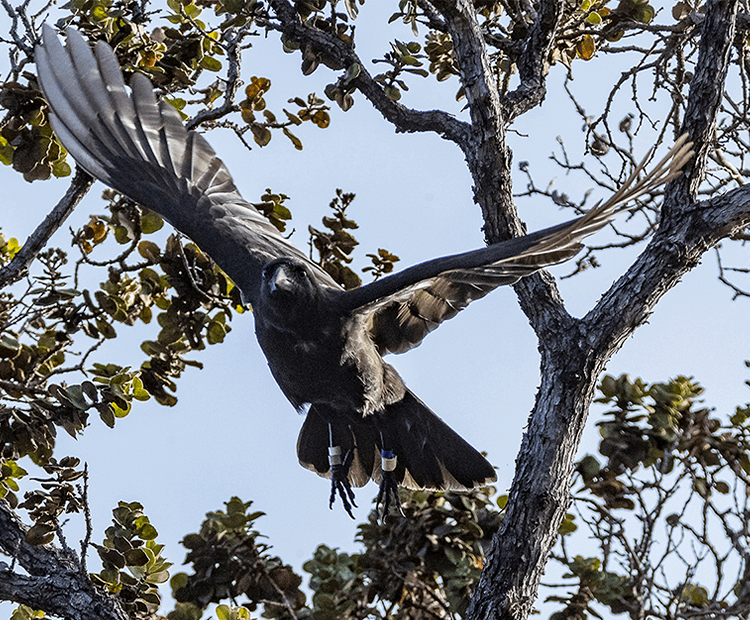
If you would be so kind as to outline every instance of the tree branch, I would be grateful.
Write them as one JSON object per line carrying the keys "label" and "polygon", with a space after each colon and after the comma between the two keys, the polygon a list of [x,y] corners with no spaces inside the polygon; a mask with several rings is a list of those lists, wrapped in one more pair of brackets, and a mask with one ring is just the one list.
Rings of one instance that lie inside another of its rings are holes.
{"label": "tree branch", "polygon": [[672,225],[671,220],[678,216],[677,210],[695,200],[699,187],[705,176],[708,154],[714,138],[717,116],[724,93],[724,88],[734,36],[739,2],[735,0],[713,0],[708,3],[705,18],[702,25],[698,59],[690,86],[682,133],[687,132],[694,144],[695,155],[682,176],[675,180],[666,188],[662,216],[662,225]]}
{"label": "tree branch", "polygon": [[331,34],[302,23],[289,0],[270,0],[270,4],[273,8],[280,23],[278,27],[288,39],[303,46],[309,45],[313,52],[326,58],[326,64],[336,69],[348,68],[356,63],[360,68],[360,74],[351,81],[356,87],[386,119],[393,124],[398,132],[434,132],[464,148],[468,138],[468,125],[451,115],[440,110],[420,111],[408,108],[388,98],[381,87],[376,83],[350,44]]}
{"label": "tree branch", "polygon": [[29,237],[23,246],[14,257],[11,262],[0,270],[0,289],[21,279],[28,271],[29,266],[36,256],[45,246],[52,235],[63,223],[83,197],[93,183],[92,177],[78,167],[76,173],[68,189],[63,197],[37,228]]}
{"label": "tree branch", "polygon": [[557,30],[562,13],[563,3],[555,0],[542,0],[538,7],[537,18],[531,29],[522,53],[517,62],[519,71],[520,83],[518,87],[503,98],[502,104],[506,111],[508,119],[512,119],[526,112],[542,102],[546,94],[546,82],[545,77],[548,70],[548,59],[551,47],[554,43]]}
{"label": "tree branch", "polygon": [[62,550],[52,545],[30,545],[25,539],[27,530],[5,501],[0,499],[0,550],[28,572],[28,576],[13,572],[6,564],[0,563],[0,599],[24,604],[36,610],[41,610],[53,615],[72,620],[128,620],[127,616],[113,598],[96,590],[88,576],[80,570],[78,564]]}
{"label": "tree branch", "polygon": [[[583,320],[572,319],[549,296],[550,287],[539,289],[539,284],[546,276],[525,278],[516,285],[522,305],[540,339],[542,382],[517,461],[516,470],[505,517],[488,553],[488,561],[466,616],[473,619],[526,619],[537,597],[539,582],[570,500],[569,492],[572,468],[597,380],[608,361],[645,319],[662,296],[678,282],[681,276],[697,264],[704,253],[721,239],[750,223],[750,191],[744,187],[696,206],[693,202],[706,167],[699,162],[667,188],[662,226],[644,253]],[[737,7],[737,0],[714,0],[708,8],[685,124],[704,159],[724,87]]]}

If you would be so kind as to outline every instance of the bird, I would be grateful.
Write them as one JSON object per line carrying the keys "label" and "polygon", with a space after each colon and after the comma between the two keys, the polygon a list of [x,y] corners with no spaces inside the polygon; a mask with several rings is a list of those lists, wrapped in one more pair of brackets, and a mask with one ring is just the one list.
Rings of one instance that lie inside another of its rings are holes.
{"label": "bird", "polygon": [[414,394],[383,356],[403,353],[415,347],[435,328],[499,286],[512,284],[542,268],[569,260],[583,247],[582,240],[607,225],[635,199],[675,178],[693,153],[684,135],[648,175],[643,173],[650,153],[614,195],[579,217],[553,227],[463,253],[434,259],[346,291],[324,270],[285,238],[256,208],[242,198],[226,166],[199,132],[186,129],[173,105],[158,99],[148,78],[139,72],[131,76],[129,93],[113,49],[104,41],[91,45],[74,28],[66,28],[67,46],[62,45],[55,30],[46,23],[35,53],[39,84],[48,105],[50,122],[61,143],[82,169],[137,203],[157,213],[192,240],[234,281],[253,313],[256,336],[274,378],[291,405],[305,416],[297,443],[297,456],[302,466],[331,479],[329,507],[339,498],[351,518],[356,503],[353,489],[374,480],[378,487],[376,506],[382,506],[384,519],[391,506],[400,510],[398,488],[465,491],[496,482],[495,468]]}

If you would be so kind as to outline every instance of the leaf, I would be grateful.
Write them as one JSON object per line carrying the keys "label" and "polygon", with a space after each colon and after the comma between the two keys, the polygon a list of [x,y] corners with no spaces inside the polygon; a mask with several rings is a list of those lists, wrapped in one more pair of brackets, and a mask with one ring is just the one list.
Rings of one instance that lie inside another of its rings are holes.
{"label": "leaf", "polygon": [[691,10],[690,5],[685,2],[677,2],[672,9],[672,15],[675,20],[679,21],[683,19],[689,15]]}
{"label": "leaf", "polygon": [[160,250],[157,244],[147,240],[142,240],[138,245],[138,251],[141,256],[147,260],[153,263],[159,262],[160,254]]}
{"label": "leaf", "polygon": [[156,213],[150,210],[144,209],[140,219],[141,230],[143,234],[151,234],[161,229],[164,225],[164,220]]}
{"label": "leaf", "polygon": [[8,333],[0,335],[0,358],[13,358],[19,353],[21,346],[17,339]]}
{"label": "leaf", "polygon": [[[266,127],[257,123],[253,123],[251,126],[251,131],[253,135],[255,141],[258,145],[262,147],[267,145],[270,141],[272,137],[271,131]],[[286,132],[286,128],[284,131]]]}
{"label": "leaf", "polygon": [[117,418],[123,418],[127,416],[130,411],[132,406],[128,401],[125,408],[120,407],[116,402],[109,403],[112,410],[113,415]]}
{"label": "leaf", "polygon": [[586,60],[590,60],[594,55],[596,51],[595,41],[591,35],[584,35],[581,39],[576,46],[576,50],[580,58]]}
{"label": "leaf", "polygon": [[283,132],[290,140],[294,144],[295,149],[299,150],[303,150],[303,146],[301,141],[285,127],[283,128]]}
{"label": "leaf", "polygon": [[139,528],[138,533],[141,538],[145,540],[153,540],[159,535],[155,527],[149,523],[145,523]]}
{"label": "leaf", "polygon": [[149,559],[146,553],[140,548],[134,548],[125,552],[124,555],[125,561],[127,566],[144,566],[148,563]]}
{"label": "leaf", "polygon": [[220,61],[210,56],[203,56],[199,63],[201,67],[211,71],[217,72],[221,70],[222,66]]}
{"label": "leaf", "polygon": [[55,536],[54,531],[54,526],[49,523],[35,523],[27,532],[25,538],[26,542],[31,545],[43,545],[52,542]]}

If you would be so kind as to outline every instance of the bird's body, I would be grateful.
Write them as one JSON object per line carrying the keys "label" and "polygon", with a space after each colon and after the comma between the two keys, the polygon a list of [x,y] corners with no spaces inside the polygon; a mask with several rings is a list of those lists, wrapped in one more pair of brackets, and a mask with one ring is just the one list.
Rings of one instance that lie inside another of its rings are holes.
{"label": "bird's body", "polygon": [[[265,290],[254,310],[256,335],[274,377],[287,398],[299,411],[309,404],[323,405],[359,415],[373,414],[376,395],[382,386],[382,361],[371,341],[354,325],[350,325],[347,316],[337,310],[336,300],[342,293],[341,289],[323,286],[314,288],[304,286],[310,281],[305,263],[278,258],[264,271],[263,286]],[[287,272],[283,282],[272,287],[271,283],[281,279],[279,272]],[[354,358],[350,351],[355,347],[364,354]]]}
{"label": "bird's body", "polygon": [[582,247],[581,240],[605,226],[630,200],[672,179],[692,153],[682,139],[651,173],[640,178],[643,163],[611,199],[570,222],[481,249],[428,261],[354,290],[344,291],[327,273],[279,234],[260,212],[242,198],[225,166],[201,135],[185,129],[173,107],[157,100],[146,77],[135,73],[128,94],[114,52],[101,41],[92,49],[76,30],[68,29],[68,47],[63,48],[51,27],[44,26],[44,45],[36,48],[39,81],[50,107],[50,117],[57,135],[76,161],[95,177],[161,215],[198,244],[234,280],[253,310],[258,340],[280,389],[298,411],[307,411],[297,448],[301,464],[331,479],[348,510],[349,484],[359,486],[374,478],[385,490],[386,500],[395,494],[396,483],[416,488],[466,490],[495,480],[494,469],[484,458],[424,405],[408,388],[382,355],[408,351],[440,324],[492,290],[550,265],[569,259]]}

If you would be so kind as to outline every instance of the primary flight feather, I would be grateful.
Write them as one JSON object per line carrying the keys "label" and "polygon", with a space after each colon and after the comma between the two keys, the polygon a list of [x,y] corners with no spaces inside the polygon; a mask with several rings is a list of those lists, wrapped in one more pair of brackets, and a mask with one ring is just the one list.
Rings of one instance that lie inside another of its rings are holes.
{"label": "primary flight feather", "polygon": [[428,261],[354,290],[345,291],[321,268],[280,235],[277,229],[240,195],[227,168],[202,136],[184,127],[174,107],[156,98],[149,80],[140,73],[132,77],[128,94],[116,57],[107,43],[97,42],[93,50],[75,29],[67,29],[67,47],[63,47],[53,29],[45,24],[42,44],[35,49],[40,85],[50,107],[50,120],[62,144],[82,167],[99,180],[160,215],[195,242],[231,277],[253,309],[257,337],[276,381],[295,409],[308,411],[297,443],[300,464],[332,479],[331,504],[338,493],[350,515],[351,485],[360,486],[372,479],[380,484],[379,498],[388,506],[399,484],[412,488],[465,490],[495,481],[493,466],[417,399],[382,355],[410,350],[438,325],[498,286],[509,284],[544,267],[567,260],[580,251],[582,239],[605,226],[629,201],[673,179],[693,153],[683,137],[653,171],[641,177],[642,163],[612,198],[576,219],[545,230],[469,252]]}

